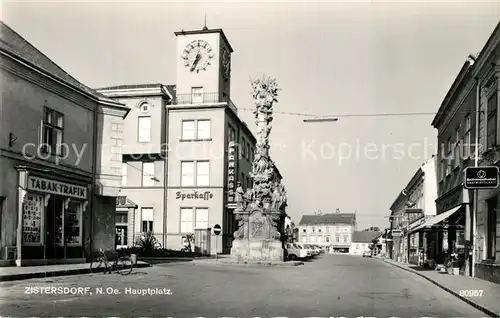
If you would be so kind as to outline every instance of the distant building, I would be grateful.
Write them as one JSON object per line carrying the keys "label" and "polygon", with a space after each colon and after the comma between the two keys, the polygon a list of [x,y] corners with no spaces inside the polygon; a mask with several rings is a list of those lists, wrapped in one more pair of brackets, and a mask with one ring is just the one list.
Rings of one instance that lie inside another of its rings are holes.
{"label": "distant building", "polygon": [[421,165],[390,207],[391,212],[390,221],[391,227],[386,239],[389,239],[389,256],[395,260],[417,264],[426,260],[434,257],[433,253],[436,249],[436,244],[437,240],[427,231],[428,227],[425,222],[432,218],[436,215],[437,184],[436,173],[436,161],[437,157],[434,156]]}
{"label": "distant building", "polygon": [[356,217],[355,213],[330,213],[332,214],[314,215],[303,215],[298,227],[299,229],[299,243],[317,245],[324,247],[331,252],[339,252],[348,253],[352,240],[352,236],[356,228]]}
{"label": "distant building", "polygon": [[382,245],[379,241],[384,233],[383,232],[367,231],[355,231],[353,234],[351,245],[349,249],[349,254],[358,255],[362,255],[364,251],[370,250],[370,246],[375,242],[372,241],[376,240],[377,243],[373,245],[373,255],[377,255]]}

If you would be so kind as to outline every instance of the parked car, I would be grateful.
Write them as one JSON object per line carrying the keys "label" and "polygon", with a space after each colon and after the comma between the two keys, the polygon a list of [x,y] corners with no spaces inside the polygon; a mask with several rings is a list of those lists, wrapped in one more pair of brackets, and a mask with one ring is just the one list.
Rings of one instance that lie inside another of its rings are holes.
{"label": "parked car", "polygon": [[311,246],[312,253],[315,257],[316,256],[321,254],[321,251],[319,247],[315,246]]}
{"label": "parked car", "polygon": [[307,254],[307,256],[308,258],[313,257],[312,250],[310,248],[304,247],[306,246],[299,244],[295,244],[302,249],[306,250]]}
{"label": "parked car", "polygon": [[371,259],[372,255],[372,254],[370,250],[367,250],[363,252],[363,257],[370,257]]}
{"label": "parked car", "polygon": [[307,258],[308,256],[308,251],[300,246],[300,245],[293,243],[287,243],[286,246],[286,252],[287,258],[292,260],[295,259],[300,259]]}

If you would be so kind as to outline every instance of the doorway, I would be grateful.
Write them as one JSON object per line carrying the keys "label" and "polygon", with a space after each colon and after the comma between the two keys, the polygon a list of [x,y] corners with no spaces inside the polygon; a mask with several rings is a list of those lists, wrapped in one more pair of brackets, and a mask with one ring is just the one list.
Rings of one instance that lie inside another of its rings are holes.
{"label": "doorway", "polygon": [[64,209],[63,202],[63,197],[55,195],[51,195],[49,199],[45,214],[45,240],[44,244],[45,248],[45,259],[53,259],[64,258],[63,229],[63,213]]}

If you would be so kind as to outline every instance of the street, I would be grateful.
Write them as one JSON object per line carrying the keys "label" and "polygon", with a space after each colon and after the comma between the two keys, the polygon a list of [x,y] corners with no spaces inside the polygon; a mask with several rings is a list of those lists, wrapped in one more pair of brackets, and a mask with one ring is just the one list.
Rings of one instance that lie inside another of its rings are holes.
{"label": "street", "polygon": [[[325,255],[320,258],[296,267],[269,267],[203,264],[187,262],[162,264],[149,268],[138,269],[128,276],[95,274],[36,279],[0,283],[0,316],[121,316],[226,317],[277,317],[335,316],[420,317],[485,317],[483,313],[422,278],[376,259],[344,255]],[[91,294],[70,295],[66,294],[56,295],[52,294],[36,295],[25,294],[27,290],[35,291],[34,287],[83,287],[90,287]],[[164,295],[125,295],[125,288],[136,290],[148,288],[172,292]],[[96,295],[97,288],[104,290],[104,295]],[[111,295],[105,295],[107,289]]]}

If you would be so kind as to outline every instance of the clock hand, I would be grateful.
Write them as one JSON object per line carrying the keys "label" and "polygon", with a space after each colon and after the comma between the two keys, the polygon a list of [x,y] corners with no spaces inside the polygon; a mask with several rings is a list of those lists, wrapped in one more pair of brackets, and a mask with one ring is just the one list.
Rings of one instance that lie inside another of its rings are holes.
{"label": "clock hand", "polygon": [[190,68],[191,71],[193,71],[196,65],[200,58],[200,53],[199,55],[200,50],[199,49],[195,56],[195,58],[194,58]]}

